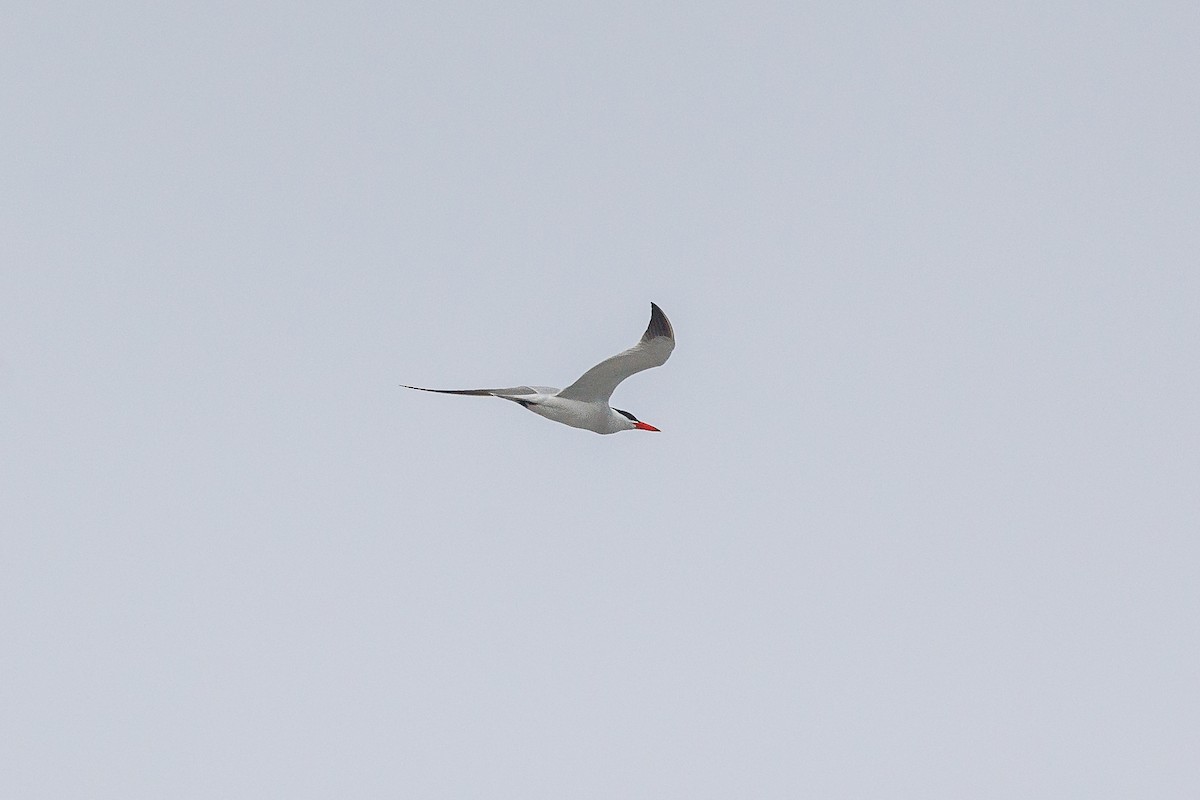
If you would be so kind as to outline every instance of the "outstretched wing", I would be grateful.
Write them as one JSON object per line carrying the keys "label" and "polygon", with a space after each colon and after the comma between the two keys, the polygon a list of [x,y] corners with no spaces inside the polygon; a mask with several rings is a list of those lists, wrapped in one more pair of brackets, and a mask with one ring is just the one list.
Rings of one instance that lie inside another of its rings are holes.
{"label": "outstretched wing", "polygon": [[543,395],[553,395],[558,390],[554,387],[534,386],[522,386],[506,388],[461,390],[443,390],[412,386],[401,385],[405,388],[429,392],[460,395],[481,396],[492,396],[510,400],[523,404],[534,396]]}
{"label": "outstretched wing", "polygon": [[559,397],[587,402],[608,402],[617,385],[626,378],[638,372],[665,364],[675,346],[672,326],[666,316],[656,304],[652,303],[650,322],[641,340],[632,348],[605,360],[590,369],[572,384],[558,393]]}

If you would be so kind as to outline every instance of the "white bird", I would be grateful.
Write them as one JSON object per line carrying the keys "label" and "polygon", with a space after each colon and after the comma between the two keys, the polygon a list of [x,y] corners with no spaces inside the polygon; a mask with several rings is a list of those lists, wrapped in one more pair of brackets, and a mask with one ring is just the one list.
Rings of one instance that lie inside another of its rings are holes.
{"label": "white bird", "polygon": [[516,403],[545,418],[571,426],[605,434],[628,430],[659,431],[655,427],[640,421],[631,413],[610,407],[609,400],[618,384],[635,373],[665,364],[675,346],[673,330],[669,320],[656,304],[651,303],[651,316],[649,324],[640,341],[633,347],[601,362],[587,371],[571,385],[563,389],[541,386],[521,386],[497,389],[442,390],[404,385],[404,388],[449,394],[499,397]]}

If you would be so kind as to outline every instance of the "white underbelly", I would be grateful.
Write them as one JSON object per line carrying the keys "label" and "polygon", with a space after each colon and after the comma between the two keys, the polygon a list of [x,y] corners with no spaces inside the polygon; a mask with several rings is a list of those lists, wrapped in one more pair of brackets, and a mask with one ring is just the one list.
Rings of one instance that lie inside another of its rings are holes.
{"label": "white underbelly", "polygon": [[574,427],[589,430],[603,434],[614,433],[618,429],[612,426],[612,415],[607,406],[592,404],[548,395],[541,402],[528,404],[529,410],[551,420]]}

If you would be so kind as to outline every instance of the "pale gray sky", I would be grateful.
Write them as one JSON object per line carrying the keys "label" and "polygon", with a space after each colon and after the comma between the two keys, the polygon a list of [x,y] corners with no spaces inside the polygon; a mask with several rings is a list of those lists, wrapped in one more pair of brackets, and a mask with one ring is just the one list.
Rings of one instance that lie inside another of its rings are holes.
{"label": "pale gray sky", "polygon": [[[1200,795],[1200,226],[1200,8],[1193,3],[908,4],[361,4],[9,4],[0,33],[0,519],[0,796],[7,798],[1193,798]],[[668,365],[628,380],[613,400],[664,432],[597,435],[552,424],[505,402],[404,392],[398,383],[453,387],[567,382],[641,335],[652,299],[672,318],[679,345]]]}

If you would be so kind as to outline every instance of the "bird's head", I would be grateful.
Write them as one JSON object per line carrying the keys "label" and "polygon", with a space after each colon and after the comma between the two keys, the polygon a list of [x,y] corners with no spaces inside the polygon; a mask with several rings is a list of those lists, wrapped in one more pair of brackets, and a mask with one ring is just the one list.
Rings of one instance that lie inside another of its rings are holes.
{"label": "bird's head", "polygon": [[640,421],[632,414],[626,411],[619,409],[613,409],[615,412],[623,417],[626,425],[624,429],[629,430],[634,429],[659,432],[659,429]]}

